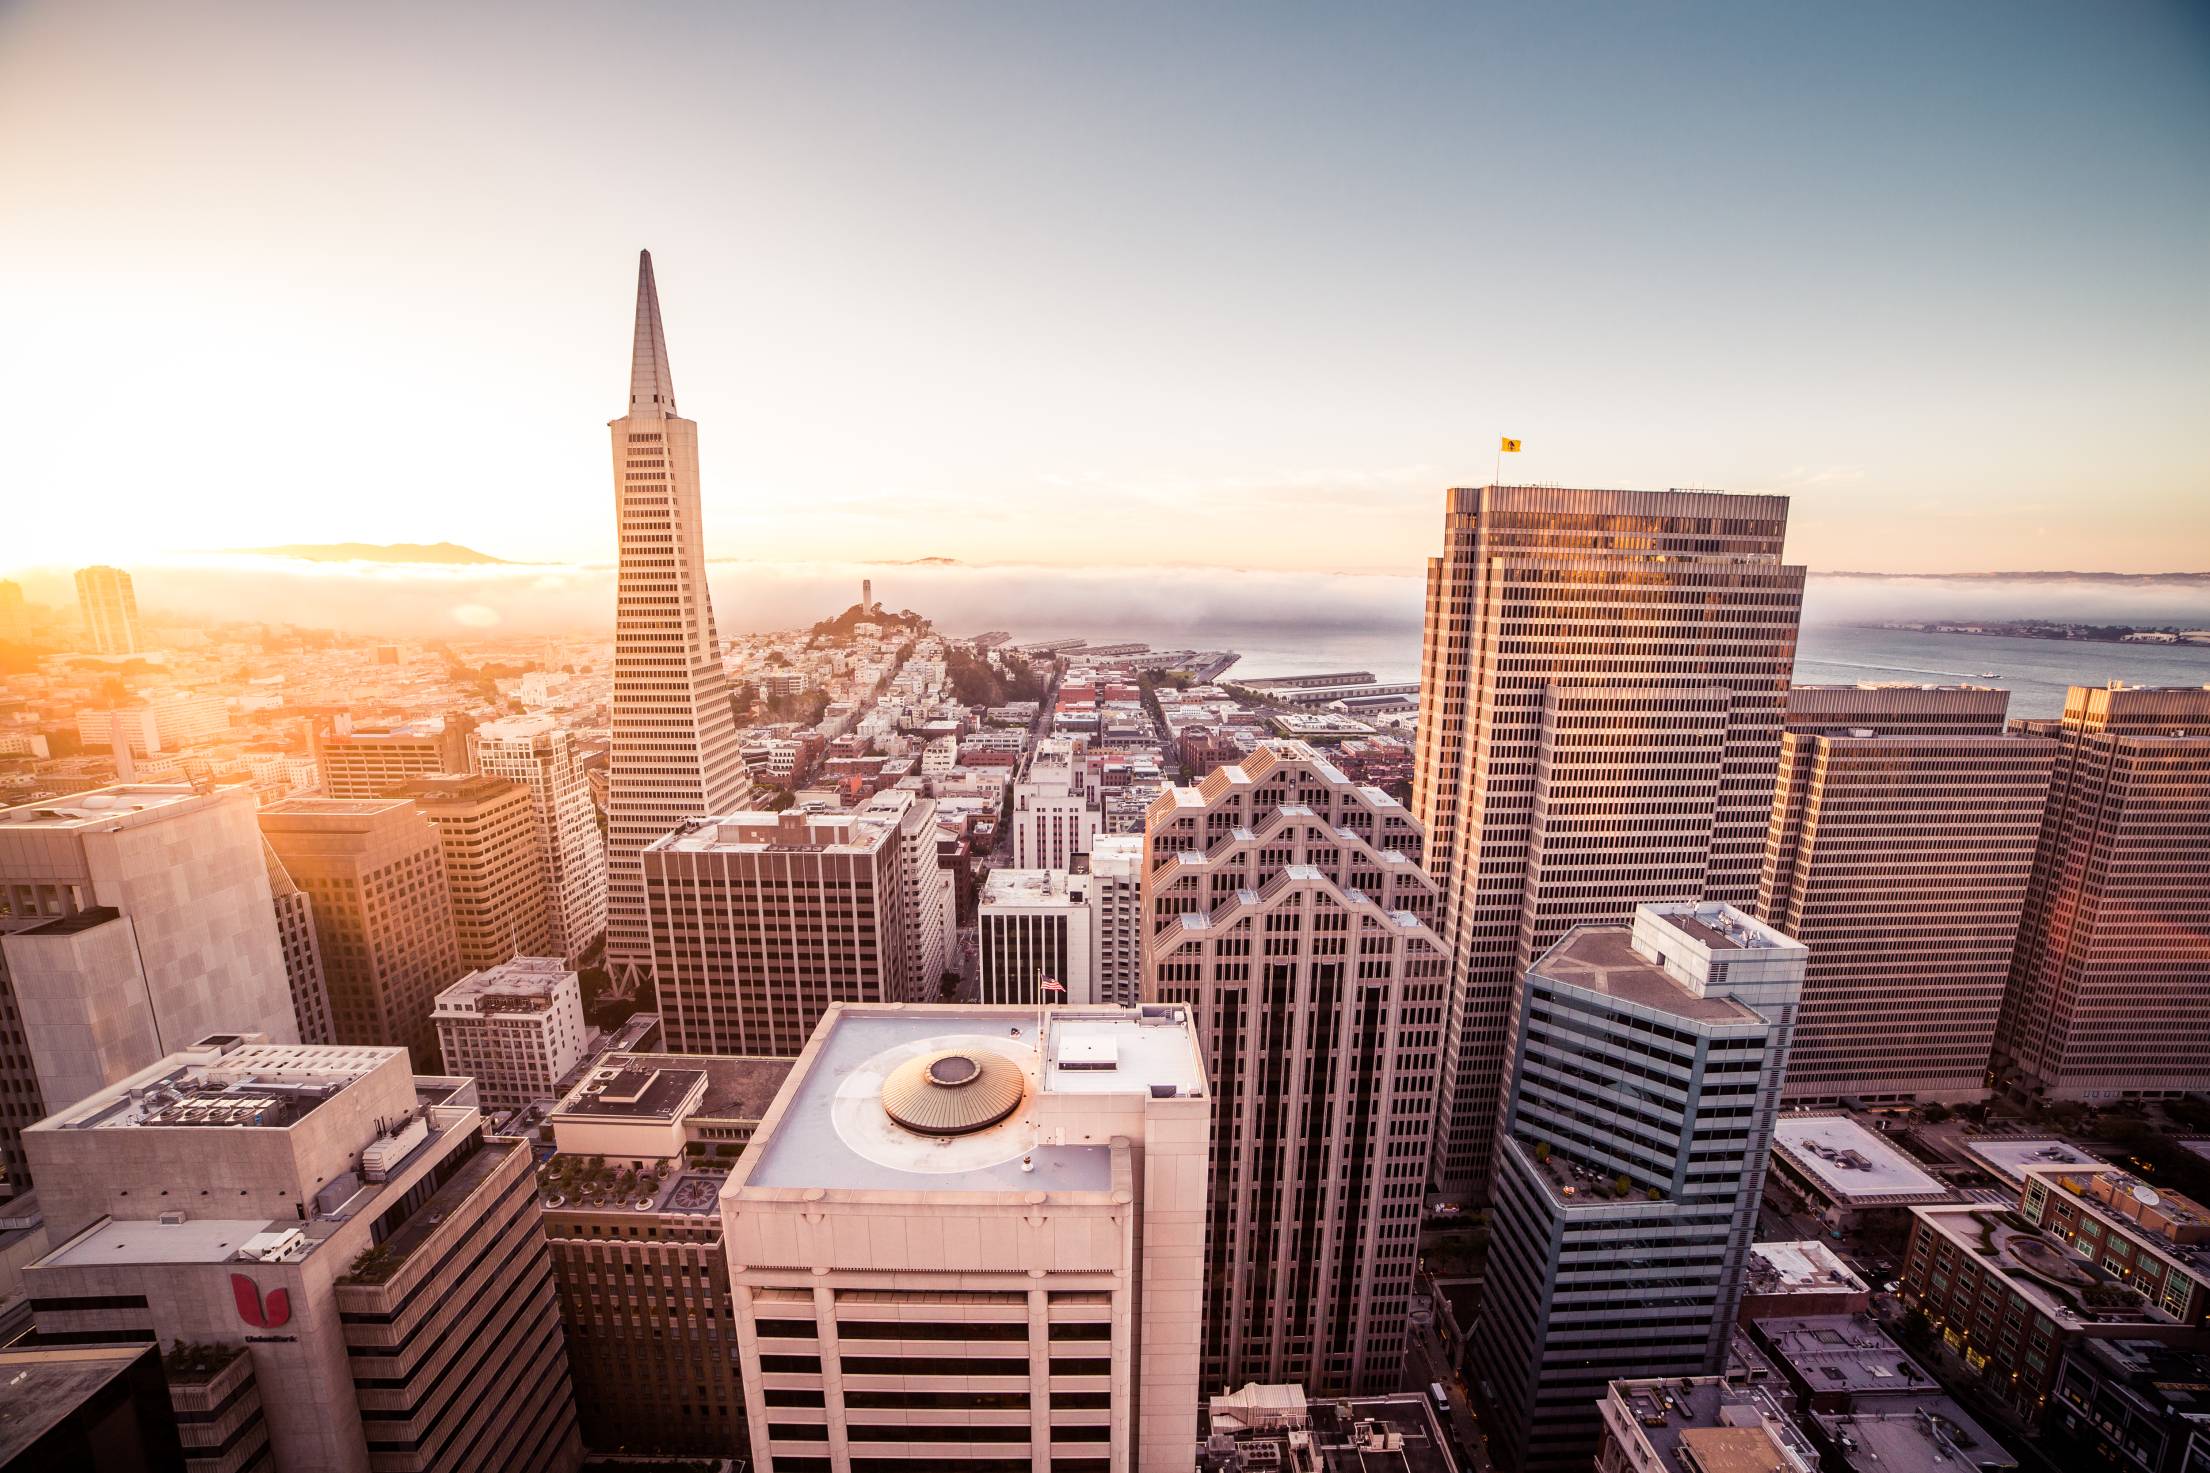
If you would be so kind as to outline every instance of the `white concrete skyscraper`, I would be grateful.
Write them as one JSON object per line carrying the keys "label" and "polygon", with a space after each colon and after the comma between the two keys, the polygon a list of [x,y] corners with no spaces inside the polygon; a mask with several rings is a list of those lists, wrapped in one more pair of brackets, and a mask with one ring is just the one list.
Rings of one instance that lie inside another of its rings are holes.
{"label": "white concrete skyscraper", "polygon": [[741,810],[750,785],[741,757],[709,594],[701,519],[696,423],[678,416],[651,258],[640,252],[631,391],[626,414],[610,424],[618,518],[619,562],[607,845],[608,889],[607,968],[621,982],[650,976],[653,960],[638,854],[684,819]]}

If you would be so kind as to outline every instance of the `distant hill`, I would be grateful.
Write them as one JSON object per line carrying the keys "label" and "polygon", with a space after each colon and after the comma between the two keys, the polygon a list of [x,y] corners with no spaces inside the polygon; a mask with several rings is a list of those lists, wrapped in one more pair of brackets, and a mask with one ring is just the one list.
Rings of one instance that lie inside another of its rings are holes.
{"label": "distant hill", "polygon": [[292,558],[317,562],[340,562],[359,561],[419,564],[505,564],[509,561],[449,542],[430,544],[372,544],[348,542],[333,544],[296,544],[265,547],[223,549],[228,552]]}

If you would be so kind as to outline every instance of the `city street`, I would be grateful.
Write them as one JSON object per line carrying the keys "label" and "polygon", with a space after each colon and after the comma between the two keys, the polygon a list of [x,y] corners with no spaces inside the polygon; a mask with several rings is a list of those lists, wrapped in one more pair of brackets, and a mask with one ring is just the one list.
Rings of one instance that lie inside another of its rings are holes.
{"label": "city street", "polygon": [[1442,1383],[1450,1403],[1449,1428],[1456,1441],[1461,1468],[1468,1473],[1492,1473],[1484,1439],[1466,1392],[1455,1373],[1450,1370],[1432,1318],[1415,1318],[1411,1323],[1406,1367],[1408,1387],[1427,1395],[1432,1384]]}

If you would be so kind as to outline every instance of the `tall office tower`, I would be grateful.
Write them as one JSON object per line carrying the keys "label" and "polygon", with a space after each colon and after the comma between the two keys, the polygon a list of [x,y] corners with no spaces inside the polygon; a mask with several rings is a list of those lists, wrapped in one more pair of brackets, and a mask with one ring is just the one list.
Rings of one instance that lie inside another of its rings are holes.
{"label": "tall office tower", "polygon": [[515,956],[544,957],[555,951],[544,856],[531,793],[520,784],[489,776],[419,778],[392,787],[384,796],[408,799],[437,832],[462,966],[472,970],[491,968]]}
{"label": "tall office tower", "polygon": [[[416,1077],[401,1049],[278,1045],[233,1033],[203,1039],[36,1125],[26,1134],[53,1248],[24,1272],[41,1340],[197,1346],[191,1369],[224,1387],[188,1409],[191,1428],[227,1418],[232,1452],[193,1467],[282,1469],[289,1473],[420,1473],[461,1468],[564,1473],[581,1463],[575,1412],[528,1142],[487,1137],[466,1080]],[[179,1380],[171,1391],[181,1411],[201,1385]]]}
{"label": "tall office tower", "polygon": [[314,737],[314,752],[324,795],[341,799],[379,799],[394,785],[420,777],[470,773],[469,719],[458,715],[422,719],[384,727],[348,726],[343,730],[318,730]]}
{"label": "tall office tower", "polygon": [[1091,791],[1086,762],[1086,745],[1080,738],[1045,738],[1037,743],[1024,774],[1015,782],[1012,803],[1014,834],[1013,867],[1021,869],[1071,869],[1080,855],[1087,853],[1102,824],[1098,795]]}
{"label": "tall office tower", "polygon": [[1710,1375],[1722,1370],[1741,1297],[1807,952],[1802,945],[1728,905],[1639,905],[1630,926],[1580,926],[1568,932],[1528,970],[1516,1026],[1499,1135],[1490,1260],[1471,1357],[1489,1406],[1490,1446],[1507,1469],[1588,1469],[1601,1435],[1597,1404],[1611,1381]]}
{"label": "tall office tower", "polygon": [[859,813],[810,814],[786,811],[690,821],[642,852],[660,1010],[669,1046],[679,1052],[796,1057],[829,1005],[839,1001],[899,1002],[932,999],[937,981],[921,972],[920,926],[908,907],[908,849],[896,820]]}
{"label": "tall office tower", "polygon": [[1576,924],[1619,924],[1641,900],[1714,898],[1744,908],[1755,905],[1800,609],[1804,569],[1781,564],[1786,497],[1490,486],[1449,491],[1444,555],[1429,559],[1413,810],[1427,832],[1426,866],[1445,893],[1442,930],[1456,958],[1435,1180],[1446,1196],[1472,1201],[1487,1191],[1515,985],[1529,962]]}
{"label": "tall office tower", "polygon": [[539,715],[501,719],[478,726],[470,737],[475,768],[486,774],[522,784],[529,790],[541,848],[545,856],[548,905],[555,931],[554,949],[575,966],[602,939],[606,927],[607,861],[586,775],[577,760],[573,738],[552,717]]}
{"label": "tall office tower", "polygon": [[1134,1004],[1142,997],[1142,912],[1143,838],[1140,833],[1099,835],[1092,842],[1089,867],[1092,916],[1092,981],[1097,1001],[1125,1006]]}
{"label": "tall office tower", "polygon": [[0,644],[27,642],[30,635],[30,627],[28,607],[20,584],[11,580],[0,580]]}
{"label": "tall office tower", "polygon": [[711,605],[702,531],[696,422],[678,417],[650,253],[640,252],[631,388],[627,413],[610,424],[618,517],[619,557],[607,840],[608,883],[607,966],[618,980],[631,985],[651,977],[655,961],[639,855],[684,820],[739,810],[749,792]]}
{"label": "tall office tower", "polygon": [[1198,1026],[1215,1092],[1203,1375],[1205,1384],[1294,1383],[1328,1396],[1394,1389],[1401,1371],[1447,1006],[1449,954],[1431,926],[1438,890],[1417,863],[1423,839],[1409,812],[1380,789],[1356,786],[1302,742],[1265,744],[1241,764],[1217,768],[1196,787],[1167,788],[1147,813],[1143,921],[1147,1002],[1189,1005]]}
{"label": "tall office tower", "polygon": [[721,1191],[753,1465],[759,1473],[1038,1469],[1184,1473],[1196,1448],[1209,1097],[1203,1061],[1184,1008],[1052,1008],[1039,1038],[1034,1008],[835,1006],[827,1012]]}
{"label": "tall office tower", "polygon": [[718,1198],[727,1170],[749,1140],[792,1067],[792,1060],[613,1052],[603,1055],[546,1119],[556,1148],[541,1177],[544,1229],[551,1245],[584,1439],[589,1448],[656,1454],[728,1455],[748,1445],[734,1306]]}
{"label": "tall office tower", "polygon": [[[998,869],[988,872],[977,906],[979,996],[985,1004],[1009,1005],[1060,1002],[1086,1004],[1097,1000],[1094,983],[1094,918],[1088,875],[1049,870]],[[1056,982],[1064,992],[1044,993],[1044,984]]]}
{"label": "tall office tower", "polygon": [[1758,901],[1760,917],[1811,949],[1785,1090],[1791,1101],[1926,1099],[1953,1102],[1981,1098],[2054,758],[2054,741],[2003,735],[2008,692],[1980,687],[1793,687]]}
{"label": "tall office tower", "polygon": [[75,580],[85,631],[96,653],[112,655],[138,653],[146,649],[132,579],[126,571],[106,566],[92,566],[76,571]]}
{"label": "tall office tower", "polygon": [[299,1036],[249,789],[238,787],[199,793],[186,786],[126,785],[0,811],[0,982],[14,1044],[0,1058],[0,1161],[15,1192],[28,1182],[20,1132],[43,1113],[63,1108],[155,1061],[175,1042],[223,1029],[248,1028],[288,1042]]}
{"label": "tall office tower", "polygon": [[432,1015],[436,994],[463,974],[437,832],[406,799],[346,800],[304,797],[284,800],[259,811],[260,829],[286,870],[310,898],[337,1040],[341,1045],[402,1045],[426,1068],[439,1057]]}
{"label": "tall office tower", "polygon": [[2071,687],[2055,737],[2059,750],[1997,1043],[1996,1084],[2057,1099],[2097,1099],[2196,1091],[2210,1086],[2210,925],[2210,688],[2122,688]]}
{"label": "tall office tower", "polygon": [[330,1044],[336,1040],[319,945],[316,939],[311,902],[294,881],[264,837],[260,843],[272,897],[272,905],[301,1043]]}

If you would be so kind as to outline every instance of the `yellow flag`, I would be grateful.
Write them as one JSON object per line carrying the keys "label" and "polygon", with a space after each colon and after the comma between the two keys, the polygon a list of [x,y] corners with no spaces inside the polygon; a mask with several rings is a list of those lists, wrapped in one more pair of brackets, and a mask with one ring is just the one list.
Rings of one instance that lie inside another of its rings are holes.
{"label": "yellow flag", "polygon": [[1500,452],[1509,453],[1519,452],[1522,447],[1522,443],[1519,439],[1501,438]]}

